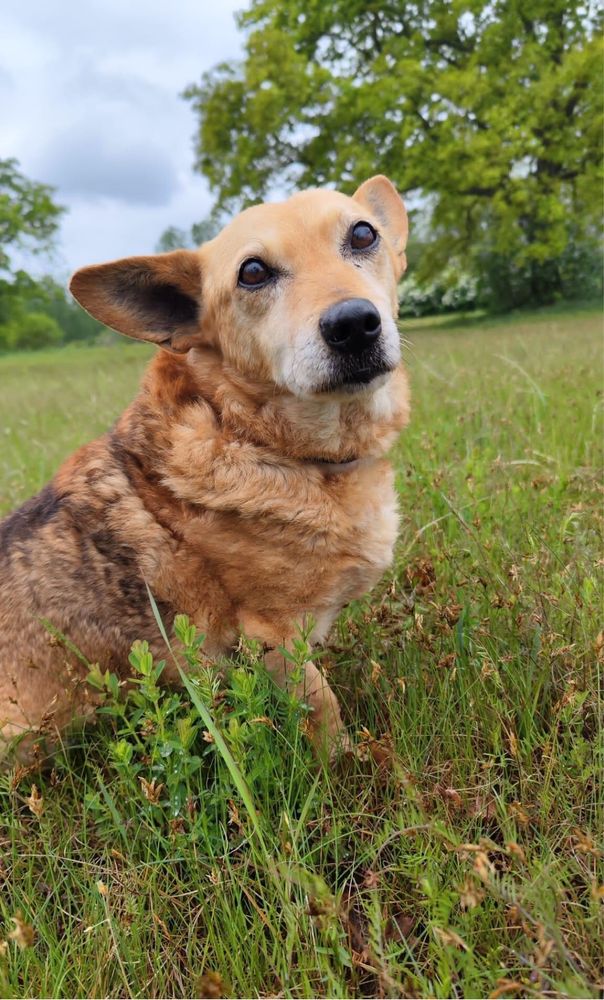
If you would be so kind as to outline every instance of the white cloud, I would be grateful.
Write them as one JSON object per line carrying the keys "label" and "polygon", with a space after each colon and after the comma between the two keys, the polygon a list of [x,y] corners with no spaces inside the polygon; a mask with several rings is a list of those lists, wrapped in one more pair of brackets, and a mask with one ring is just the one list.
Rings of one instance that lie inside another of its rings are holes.
{"label": "white cloud", "polygon": [[152,250],[163,229],[172,224],[185,227],[208,214],[213,200],[204,179],[192,173],[192,138],[197,123],[187,103],[178,95],[216,62],[239,57],[241,39],[232,14],[243,6],[242,0],[227,0],[218,6],[205,0],[101,0],[55,0],[54,4],[44,0],[3,0],[0,36],[0,156],[17,156],[26,175],[57,186],[57,199],[70,209],[62,224],[59,249],[53,260],[36,259],[35,269],[65,272],[85,263]]}
{"label": "white cloud", "polygon": [[177,170],[170,157],[156,141],[134,140],[122,131],[114,131],[110,121],[100,130],[97,121],[92,128],[88,121],[81,121],[66,132],[59,134],[51,140],[40,160],[37,173],[59,189],[67,197],[78,195],[92,200],[103,197],[128,203],[155,206],[168,204],[178,187]]}

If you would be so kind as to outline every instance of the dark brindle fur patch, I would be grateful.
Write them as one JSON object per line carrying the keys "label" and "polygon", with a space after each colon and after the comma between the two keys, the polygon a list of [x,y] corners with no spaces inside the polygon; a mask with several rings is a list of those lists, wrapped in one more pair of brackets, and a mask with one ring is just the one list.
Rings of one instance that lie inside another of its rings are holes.
{"label": "dark brindle fur patch", "polygon": [[[0,524],[0,564],[7,575],[29,594],[30,622],[48,621],[69,639],[88,657],[118,668],[126,668],[128,648],[136,638],[151,638],[158,633],[145,581],[142,575],[136,550],[117,536],[108,522],[112,503],[101,504],[94,492],[112,470],[109,460],[104,475],[92,470],[82,476],[87,488],[60,493],[51,483]],[[88,648],[81,636],[95,626],[102,632],[108,621],[119,635],[122,653],[120,664],[115,660],[115,651]],[[158,599],[156,603],[168,632],[172,626],[175,611]],[[143,507],[132,480],[127,478],[133,497]]]}
{"label": "dark brindle fur patch", "polygon": [[31,538],[32,534],[56,517],[61,508],[62,500],[52,483],[44,487],[40,493],[31,498],[20,508],[0,522],[0,559],[4,555],[8,555],[12,547]]}

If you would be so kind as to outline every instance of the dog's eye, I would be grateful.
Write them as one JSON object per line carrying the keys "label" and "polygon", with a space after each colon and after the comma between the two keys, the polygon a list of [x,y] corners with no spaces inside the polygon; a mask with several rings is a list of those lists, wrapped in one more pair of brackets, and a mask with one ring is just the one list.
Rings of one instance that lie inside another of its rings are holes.
{"label": "dog's eye", "polygon": [[272,272],[268,266],[261,260],[257,258],[252,258],[245,261],[240,268],[238,278],[238,284],[243,287],[250,288],[256,288],[266,284],[268,280],[272,277]]}
{"label": "dog's eye", "polygon": [[369,248],[376,242],[377,234],[374,228],[368,222],[359,222],[352,228],[350,242],[352,249],[360,250]]}

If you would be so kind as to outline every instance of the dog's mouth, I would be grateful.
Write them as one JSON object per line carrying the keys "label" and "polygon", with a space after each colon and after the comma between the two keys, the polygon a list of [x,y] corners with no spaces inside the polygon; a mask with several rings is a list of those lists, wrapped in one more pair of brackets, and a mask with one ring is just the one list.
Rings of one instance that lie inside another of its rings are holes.
{"label": "dog's mouth", "polygon": [[330,378],[325,382],[319,391],[324,392],[330,392],[343,391],[351,393],[365,389],[381,376],[386,375],[393,371],[394,366],[386,361],[382,354],[365,358],[349,359],[340,359],[333,371]]}
{"label": "dog's mouth", "polygon": [[367,385],[380,375],[388,373],[391,369],[385,366],[381,366],[376,368],[364,368],[358,369],[355,373],[346,375],[342,380],[342,384],[347,385],[354,385],[356,384]]}

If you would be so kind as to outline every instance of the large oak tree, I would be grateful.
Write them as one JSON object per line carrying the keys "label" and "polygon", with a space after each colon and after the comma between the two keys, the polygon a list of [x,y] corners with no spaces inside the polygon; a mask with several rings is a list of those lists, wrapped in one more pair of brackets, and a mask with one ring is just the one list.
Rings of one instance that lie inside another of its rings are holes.
{"label": "large oak tree", "polygon": [[503,274],[508,298],[547,299],[562,286],[561,261],[594,241],[600,206],[602,117],[601,112],[601,11],[588,0],[414,0],[252,0],[251,8],[238,17],[246,34],[244,61],[219,64],[185,92],[199,117],[195,165],[210,180],[220,207],[232,209],[259,199],[272,189],[325,184],[349,190],[376,171],[387,173],[406,194],[415,193],[429,216],[430,240],[418,264],[420,273],[435,275],[450,259],[466,259],[476,273]]}

